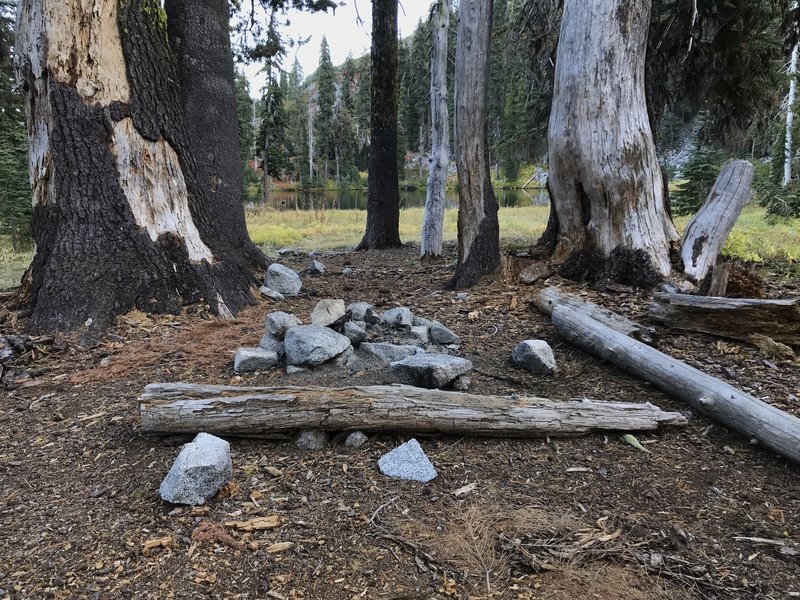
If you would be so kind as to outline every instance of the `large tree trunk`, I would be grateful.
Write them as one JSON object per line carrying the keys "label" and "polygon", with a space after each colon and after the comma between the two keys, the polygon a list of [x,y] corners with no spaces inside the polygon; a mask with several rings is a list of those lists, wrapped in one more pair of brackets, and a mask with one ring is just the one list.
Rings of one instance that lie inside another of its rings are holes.
{"label": "large tree trunk", "polygon": [[653,430],[665,426],[683,425],[687,421],[680,413],[664,412],[651,404],[597,401],[588,399],[560,401],[531,397],[499,397],[426,389],[402,385],[337,388],[311,387],[241,387],[167,383],[148,385],[139,400],[143,431],[153,433],[195,433],[201,431],[222,435],[260,436],[311,428],[336,431],[361,429],[372,432],[441,433],[464,435],[513,437],[533,437],[549,435],[577,435],[598,431],[621,430]]}
{"label": "large tree trunk", "polygon": [[[794,105],[796,98],[797,75],[798,53],[800,47],[797,43],[793,45],[789,69],[790,84],[787,102],[787,107],[784,157],[784,174],[782,182],[783,187],[789,186],[792,176],[793,150],[793,142],[792,137],[793,133]],[[796,2],[792,4],[796,7]]]}
{"label": "large tree trunk", "polygon": [[447,74],[448,40],[450,13],[449,0],[438,0],[432,13],[431,27],[433,40],[431,59],[431,83],[430,92],[432,135],[432,144],[421,240],[420,254],[422,258],[436,258],[442,255],[444,213],[445,213],[447,173],[449,161],[449,126],[447,96]]}
{"label": "large tree trunk", "polygon": [[458,227],[459,259],[455,274],[448,285],[451,289],[471,286],[483,275],[494,272],[500,264],[498,213],[498,204],[491,185],[488,146],[487,94],[492,0],[474,0],[461,3],[457,35],[455,85],[455,156],[458,174],[459,204]]}
{"label": "large tree trunk", "polygon": [[397,15],[398,0],[372,0],[371,84],[371,125],[368,172],[368,197],[366,230],[363,238],[358,246],[357,250],[397,247],[401,245],[399,233],[399,187],[397,157],[398,63]]}
{"label": "large tree trunk", "polygon": [[632,257],[643,254],[657,274],[666,275],[670,272],[669,245],[678,237],[665,206],[665,186],[657,159],[645,101],[645,55],[651,0],[620,0],[616,2],[565,0],[556,64],[553,100],[549,124],[549,185],[553,213],[546,236],[557,232],[554,257],[560,261],[577,251],[588,251],[607,256],[618,248]]}
{"label": "large tree trunk", "polygon": [[149,312],[175,312],[182,302],[206,301],[217,314],[229,316],[253,300],[249,287],[257,282],[252,269],[266,262],[245,237],[243,209],[212,201],[193,152],[196,143],[183,117],[185,107],[179,94],[181,76],[168,42],[163,10],[150,0],[115,2],[65,0],[22,0],[19,6],[17,41],[18,78],[25,92],[30,142],[30,164],[33,193],[33,233],[37,247],[25,292],[31,308],[31,325],[37,328],[71,330],[82,328],[87,340],[98,336],[118,315],[136,307]]}

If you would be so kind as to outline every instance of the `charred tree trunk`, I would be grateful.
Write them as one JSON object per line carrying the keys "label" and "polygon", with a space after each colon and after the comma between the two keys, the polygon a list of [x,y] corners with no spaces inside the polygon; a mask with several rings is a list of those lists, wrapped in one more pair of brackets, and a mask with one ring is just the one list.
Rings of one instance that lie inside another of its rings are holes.
{"label": "charred tree trunk", "polygon": [[427,194],[423,222],[420,251],[422,258],[435,258],[441,256],[443,240],[443,224],[445,211],[447,172],[449,161],[449,126],[447,96],[447,75],[448,37],[450,14],[449,0],[438,0],[433,10],[431,24],[433,43],[431,58],[431,85],[430,90],[432,137],[432,143],[427,189]]}
{"label": "charred tree trunk", "polygon": [[457,39],[455,80],[455,155],[458,174],[459,204],[458,226],[459,258],[456,272],[447,286],[455,289],[471,286],[483,275],[494,272],[500,264],[498,212],[498,204],[491,185],[488,146],[487,93],[492,0],[474,0],[460,5]]}
{"label": "charred tree trunk", "polygon": [[366,231],[356,250],[391,248],[400,246],[399,225],[399,186],[397,162],[398,57],[397,20],[398,0],[372,0],[371,86],[371,127],[368,172],[368,198]]}
{"label": "charred tree trunk", "polygon": [[645,101],[645,55],[651,0],[621,0],[617,2],[587,2],[583,0],[565,0],[557,57],[552,107],[549,125],[549,184],[553,214],[546,235],[558,234],[553,257],[560,261],[577,251],[592,252],[606,257],[618,249],[632,257],[643,255],[657,274],[666,275],[670,272],[669,245],[678,237],[665,206],[665,186],[657,159]]}
{"label": "charred tree trunk", "polygon": [[182,303],[206,301],[217,314],[228,317],[253,300],[249,287],[257,282],[252,269],[264,264],[264,258],[246,239],[243,211],[213,200],[198,173],[204,173],[193,152],[197,143],[186,124],[179,84],[181,76],[168,42],[164,13],[156,1],[99,2],[21,0],[18,11],[17,58],[18,77],[26,96],[33,198],[33,232],[37,249],[27,280],[32,327],[45,329],[82,330],[87,341],[102,333],[115,316],[136,307],[149,312],[175,312]]}

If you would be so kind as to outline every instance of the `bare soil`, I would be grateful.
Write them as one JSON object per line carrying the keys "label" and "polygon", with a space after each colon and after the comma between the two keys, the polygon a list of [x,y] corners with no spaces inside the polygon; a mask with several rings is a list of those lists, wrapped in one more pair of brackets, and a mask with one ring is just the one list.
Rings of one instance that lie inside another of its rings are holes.
{"label": "bare soil", "polygon": [[[480,282],[463,301],[442,288],[452,273],[452,250],[447,263],[419,265],[416,249],[324,256],[330,274],[304,280],[308,294],[280,303],[264,299],[233,322],[214,321],[197,305],[176,316],[126,315],[99,346],[83,350],[71,339],[40,338],[11,365],[20,375],[0,399],[0,598],[285,598],[290,599],[423,598],[785,598],[800,593],[800,473],[796,467],[692,411],[643,382],[562,342],[545,317],[524,302],[537,288],[504,281],[501,276]],[[461,354],[475,363],[471,392],[647,402],[691,416],[686,428],[637,435],[649,455],[622,442],[621,433],[570,439],[475,439],[440,436],[419,438],[440,475],[427,485],[389,479],[377,472],[377,458],[409,436],[373,436],[361,449],[347,449],[338,435],[327,452],[302,452],[288,440],[231,440],[235,480],[204,507],[171,506],[159,500],[158,487],[186,437],[153,437],[138,428],[137,396],[149,381],[181,381],[248,385],[291,384],[340,385],[394,382],[389,370],[349,373],[342,367],[326,367],[289,376],[282,369],[240,378],[231,371],[235,347],[258,344],[266,312],[281,308],[305,319],[320,297],[369,301],[383,308],[406,304],[418,315],[443,321],[461,336]],[[660,330],[658,348],[796,415],[800,414],[800,373],[795,362],[776,358],[738,342]],[[552,344],[561,371],[553,377],[535,377],[510,365],[513,345],[526,338],[543,338]],[[552,279],[634,319],[645,319],[647,293],[597,292]],[[280,526],[246,533],[235,524],[275,514]],[[6,311],[1,334],[19,332],[25,323]],[[308,256],[287,256],[280,261],[299,270],[309,264]],[[794,295],[796,289],[772,282],[766,295]]]}

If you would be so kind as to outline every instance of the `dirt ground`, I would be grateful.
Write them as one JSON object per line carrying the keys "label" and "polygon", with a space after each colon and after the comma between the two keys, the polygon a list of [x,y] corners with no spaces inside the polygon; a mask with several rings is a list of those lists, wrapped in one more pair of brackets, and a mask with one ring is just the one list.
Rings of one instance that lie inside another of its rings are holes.
{"label": "dirt ground", "polygon": [[[643,382],[564,343],[544,316],[524,302],[537,288],[490,278],[469,291],[465,301],[443,290],[455,257],[450,250],[449,264],[420,265],[415,247],[395,251],[322,256],[329,274],[304,280],[308,294],[279,303],[264,299],[230,323],[212,319],[198,306],[176,316],[126,315],[106,339],[88,351],[68,339],[37,338],[13,364],[17,379],[0,400],[0,598],[271,598],[276,599],[445,598],[786,598],[800,595],[800,470],[696,413]],[[472,393],[649,402],[690,416],[686,428],[636,434],[649,455],[621,441],[621,433],[570,439],[476,439],[439,436],[418,438],[440,474],[426,485],[384,478],[377,470],[377,458],[411,436],[374,435],[359,449],[345,448],[340,435],[326,452],[302,452],[288,440],[231,440],[235,480],[204,507],[171,506],[159,499],[158,486],[187,437],[154,437],[140,432],[136,399],[145,384],[162,380],[247,385],[292,384],[340,385],[394,382],[389,370],[349,373],[341,366],[288,376],[281,367],[265,374],[237,377],[231,369],[234,348],[258,344],[267,311],[284,309],[306,320],[312,307],[322,297],[371,302],[384,309],[400,305],[450,326],[461,338],[460,354],[474,362]],[[800,372],[796,363],[771,356],[741,343],[659,330],[658,348],[796,415],[800,414]],[[513,367],[508,359],[516,342],[541,337],[553,345],[560,371],[553,377],[537,377]],[[648,294],[585,291],[589,298],[635,319],[645,320]],[[235,524],[276,514],[279,527],[245,532]],[[4,336],[20,329],[14,314],[6,312],[0,330]],[[308,256],[285,256],[280,261],[299,270],[309,264]],[[797,289],[773,283],[769,295],[796,295]]]}

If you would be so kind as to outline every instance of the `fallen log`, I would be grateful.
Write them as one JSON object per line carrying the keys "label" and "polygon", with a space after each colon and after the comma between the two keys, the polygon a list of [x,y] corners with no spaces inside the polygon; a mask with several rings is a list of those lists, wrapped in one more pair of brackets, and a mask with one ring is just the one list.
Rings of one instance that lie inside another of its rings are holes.
{"label": "fallen log", "polygon": [[651,301],[648,316],[653,320],[677,329],[706,333],[737,340],[752,341],[754,336],[766,336],[780,343],[790,345],[800,345],[800,307],[798,298],[773,300],[714,297],[669,293],[656,293]]}
{"label": "fallen log", "polygon": [[648,343],[652,342],[656,331],[650,327],[643,326],[623,316],[617,314],[596,304],[571,294],[566,293],[555,287],[548,287],[539,292],[532,300],[533,304],[543,313],[552,316],[554,307],[561,304],[568,306],[583,314],[584,314],[622,334]]}
{"label": "fallen log", "polygon": [[684,269],[684,274],[691,280],[697,282],[703,279],[716,263],[717,257],[748,198],[755,171],[753,165],[743,160],[736,160],[726,164],[718,176],[706,201],[688,224],[683,235],[680,252],[680,256]]}
{"label": "fallen log", "polygon": [[749,438],[753,438],[766,447],[796,463],[800,463],[800,419],[739,390],[728,384],[640,342],[617,332],[569,306],[559,305],[553,310],[552,321],[559,333],[570,343],[623,369],[655,385],[665,393],[689,404],[702,413]]}
{"label": "fallen log", "polygon": [[532,397],[483,396],[458,392],[425,389],[402,385],[366,386],[338,388],[314,387],[245,387],[202,385],[182,383],[157,383],[148,385],[139,399],[142,430],[151,433],[195,433],[201,431],[215,434],[253,437],[310,428],[340,431],[359,429],[372,432],[435,433],[482,436],[531,437],[550,435],[578,435],[598,431],[654,430],[660,427],[685,424],[686,418],[679,413],[665,412],[648,403],[641,404],[587,400],[556,401]]}

